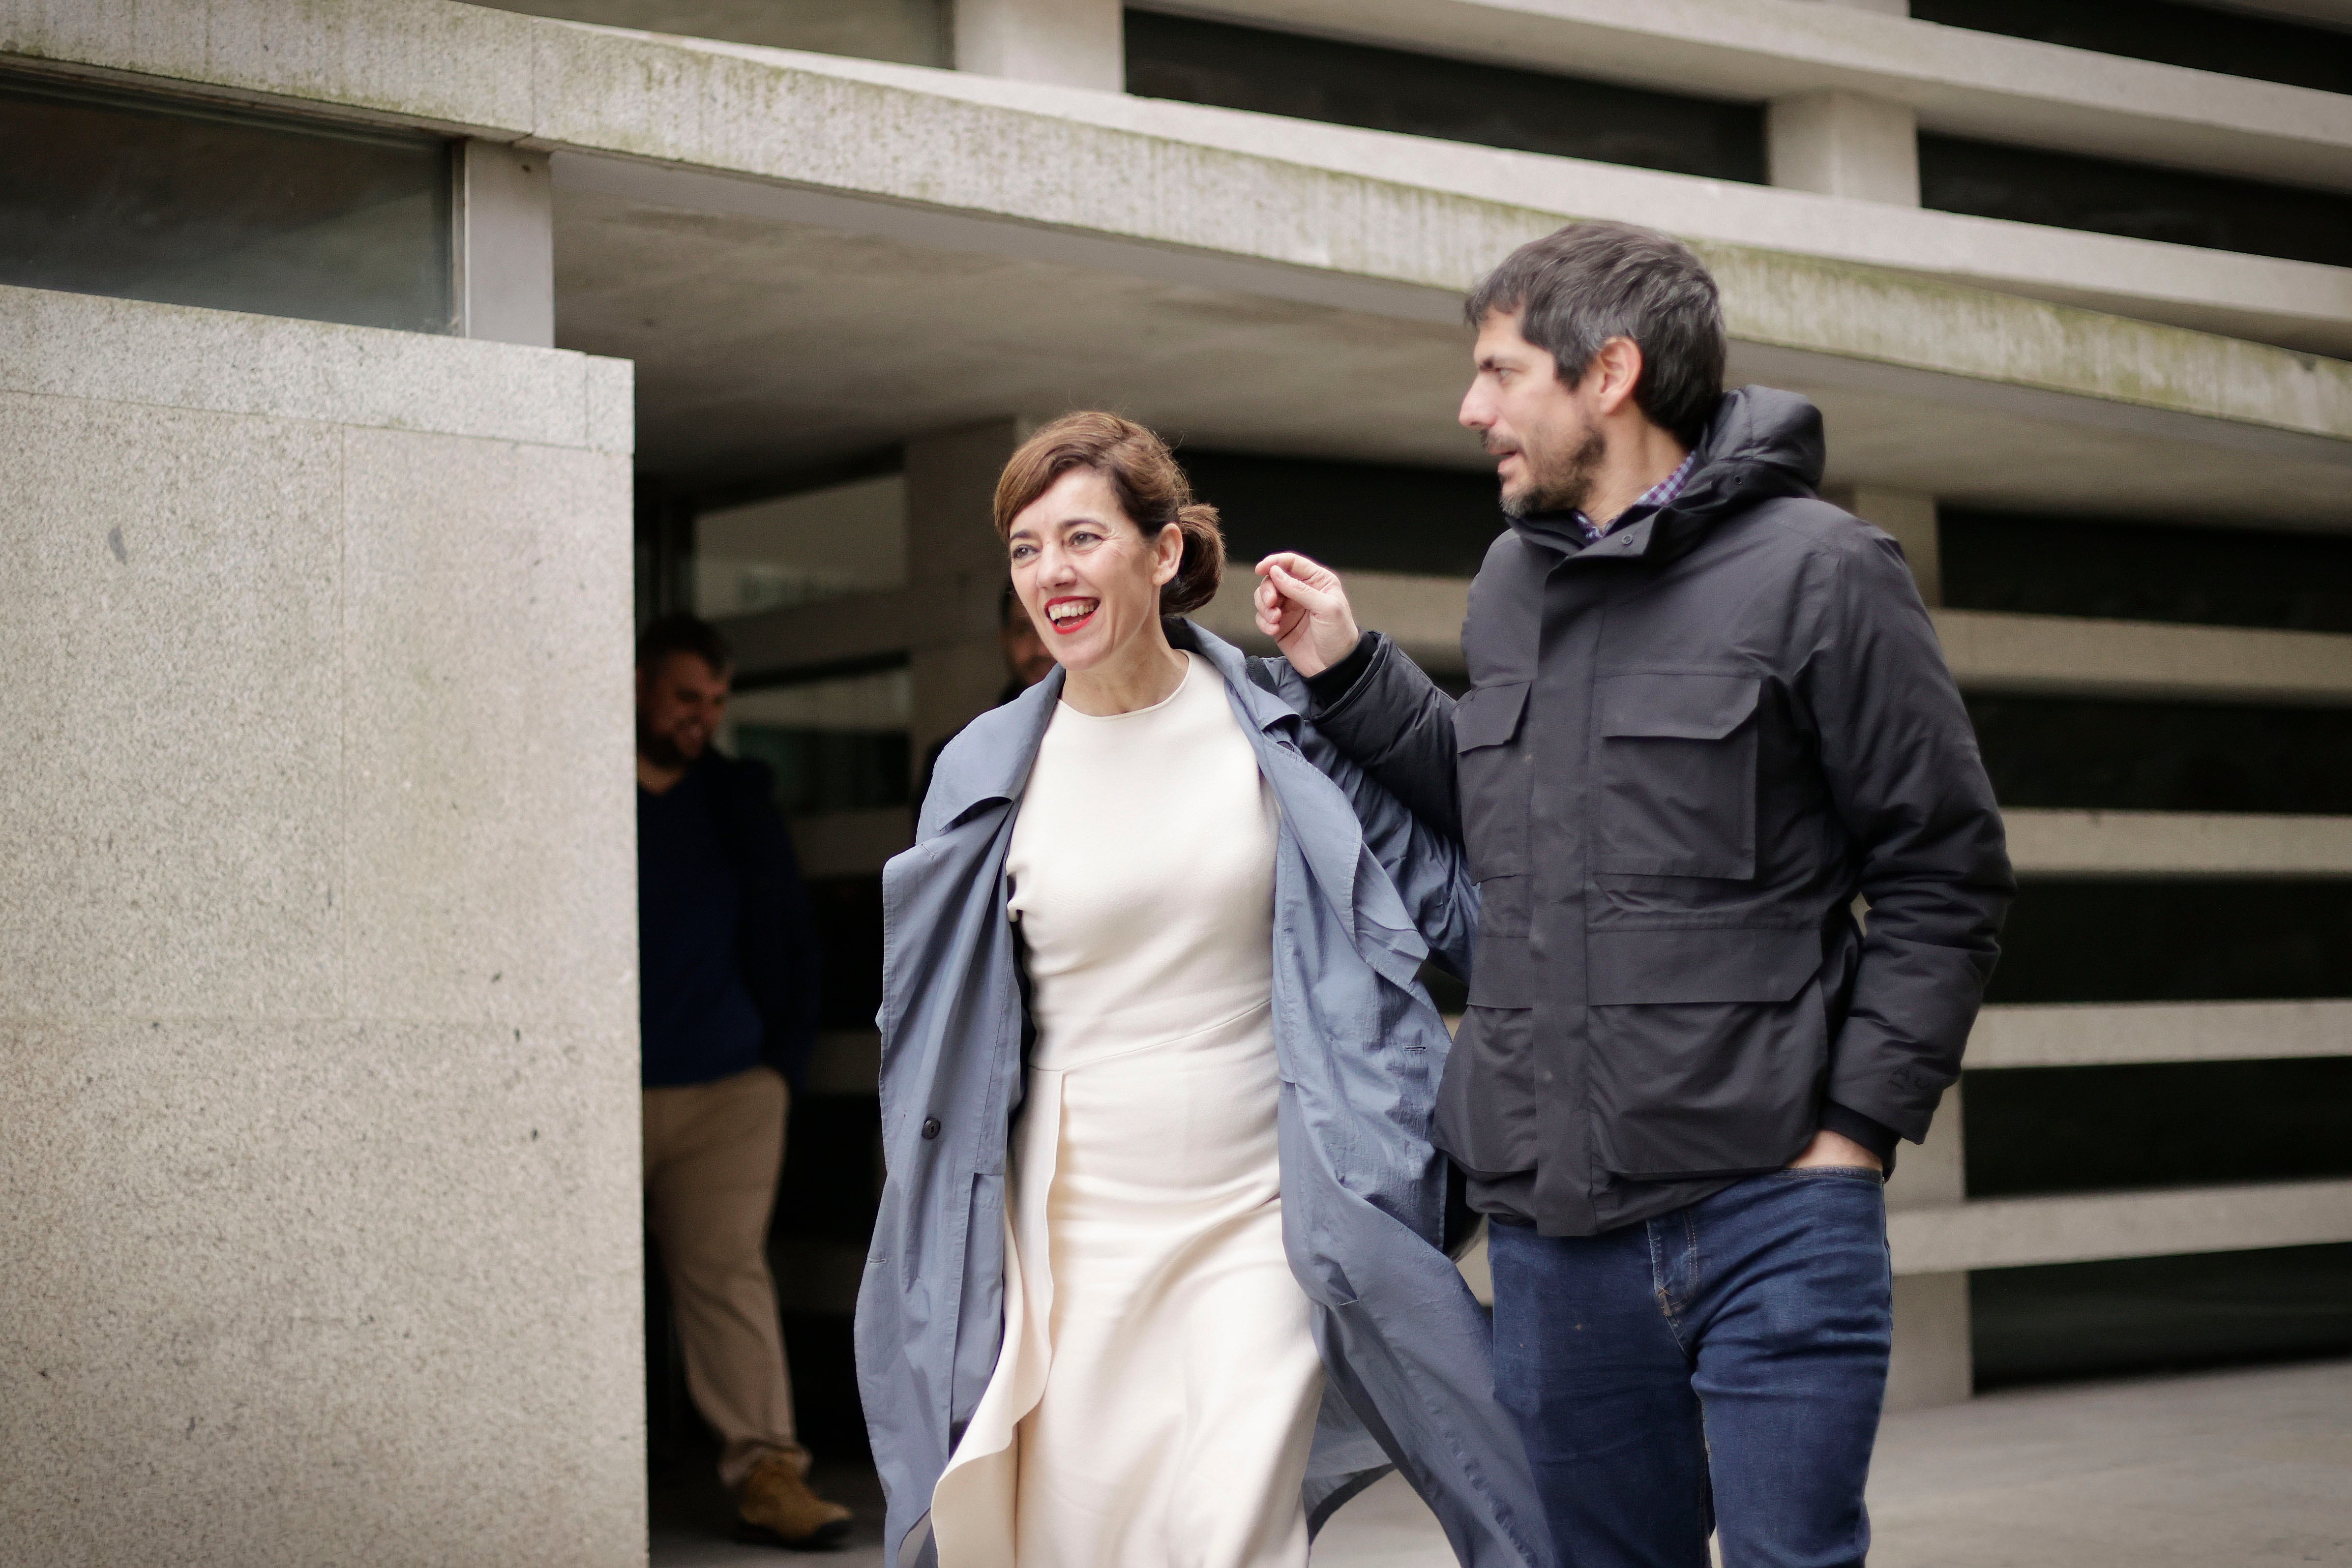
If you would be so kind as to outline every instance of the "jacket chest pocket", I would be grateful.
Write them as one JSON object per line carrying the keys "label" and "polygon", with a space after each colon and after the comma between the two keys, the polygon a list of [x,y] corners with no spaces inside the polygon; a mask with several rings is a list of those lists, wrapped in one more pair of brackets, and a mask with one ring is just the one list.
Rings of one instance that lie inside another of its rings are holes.
{"label": "jacket chest pocket", "polygon": [[1513,743],[1520,732],[1529,687],[1521,682],[1475,687],[1463,697],[1454,711],[1458,781],[1465,844],[1472,873],[1482,887],[1482,929],[1491,935],[1525,935],[1528,926],[1526,886],[1530,788],[1528,750]]}
{"label": "jacket chest pocket", "polygon": [[1599,735],[1594,784],[1593,865],[1597,873],[1744,880],[1755,877],[1759,679],[1750,676],[1640,672],[1602,678],[1595,684]]}

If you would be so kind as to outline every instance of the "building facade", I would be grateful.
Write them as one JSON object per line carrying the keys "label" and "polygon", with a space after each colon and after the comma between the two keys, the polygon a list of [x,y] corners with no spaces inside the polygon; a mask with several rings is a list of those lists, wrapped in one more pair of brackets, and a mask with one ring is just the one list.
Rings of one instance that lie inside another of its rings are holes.
{"label": "building facade", "polygon": [[[732,743],[775,763],[825,918],[829,1030],[795,1122],[773,1249],[812,1438],[855,1447],[845,1322],[874,1200],[880,862],[908,842],[916,761],[996,695],[1002,559],[986,518],[995,472],[1024,430],[1073,406],[1112,406],[1168,432],[1243,557],[1295,547],[1345,571],[1363,617],[1453,680],[1467,577],[1499,523],[1479,451],[1451,417],[1468,368],[1461,294],[1511,246],[1579,217],[1636,220],[1690,240],[1723,284],[1734,381],[1802,391],[1827,418],[1831,495],[1903,540],[1978,727],[2025,886],[1963,1082],[1890,1186],[1900,1406],[2036,1377],[2342,1350],[2352,1339],[2352,4],[1826,0],[551,0],[495,9],[429,0],[0,0],[0,420],[16,824],[4,857],[8,1245],[0,1270],[0,1563],[641,1563],[646,1482],[627,668],[632,617],[684,606],[720,619],[743,656]],[[1207,619],[1251,640],[1240,583]]]}

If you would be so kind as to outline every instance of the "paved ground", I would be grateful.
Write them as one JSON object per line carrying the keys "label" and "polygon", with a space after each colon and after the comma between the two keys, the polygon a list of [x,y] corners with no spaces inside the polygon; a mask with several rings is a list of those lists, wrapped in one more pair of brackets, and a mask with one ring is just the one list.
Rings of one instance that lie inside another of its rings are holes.
{"label": "paved ground", "polygon": [[[2352,1361],[2292,1367],[2053,1388],[1990,1396],[1961,1406],[1891,1417],[1882,1432],[1872,1485],[1875,1568],[2261,1568],[2298,1563],[2352,1568]],[[1318,1568],[1447,1568],[1453,1560],[1420,1502],[1391,1478],[1347,1506],[1324,1532],[1314,1555]],[[671,1521],[655,1534],[652,1568],[776,1568],[793,1557],[726,1542],[718,1519],[688,1520],[673,1496],[661,1511]],[[861,1509],[861,1538],[850,1550],[821,1559],[833,1568],[881,1568],[877,1497],[868,1476],[825,1477],[832,1492]]]}

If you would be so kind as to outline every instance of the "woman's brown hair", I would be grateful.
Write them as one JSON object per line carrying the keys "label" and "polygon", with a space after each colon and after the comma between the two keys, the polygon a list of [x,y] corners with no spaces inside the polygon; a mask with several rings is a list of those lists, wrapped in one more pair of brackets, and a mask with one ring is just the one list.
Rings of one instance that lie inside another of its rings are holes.
{"label": "woman's brown hair", "polygon": [[1164,442],[1148,428],[1108,412],[1082,412],[1065,415],[1037,431],[1013,455],[1001,476],[994,496],[994,522],[1001,538],[1008,538],[1013,519],[1070,470],[1083,468],[1100,474],[1111,486],[1124,512],[1150,542],[1170,525],[1181,530],[1182,554],[1177,575],[1160,589],[1161,616],[1183,615],[1207,605],[1216,595],[1224,561],[1224,545],[1216,507],[1193,501],[1191,485]]}

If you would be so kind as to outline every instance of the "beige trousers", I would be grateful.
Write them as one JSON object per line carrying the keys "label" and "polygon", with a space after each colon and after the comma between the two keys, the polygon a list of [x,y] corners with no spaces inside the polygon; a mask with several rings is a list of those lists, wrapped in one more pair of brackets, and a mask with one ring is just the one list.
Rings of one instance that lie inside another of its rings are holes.
{"label": "beige trousers", "polygon": [[739,1488],[763,1458],[781,1453],[806,1471],[809,1457],[797,1440],[775,1291],[764,1249],[783,1153],[788,1087],[775,1070],[763,1066],[709,1083],[644,1090],[644,1151],[646,1216],[668,1283],[692,1401],[723,1442],[719,1476],[729,1488]]}

